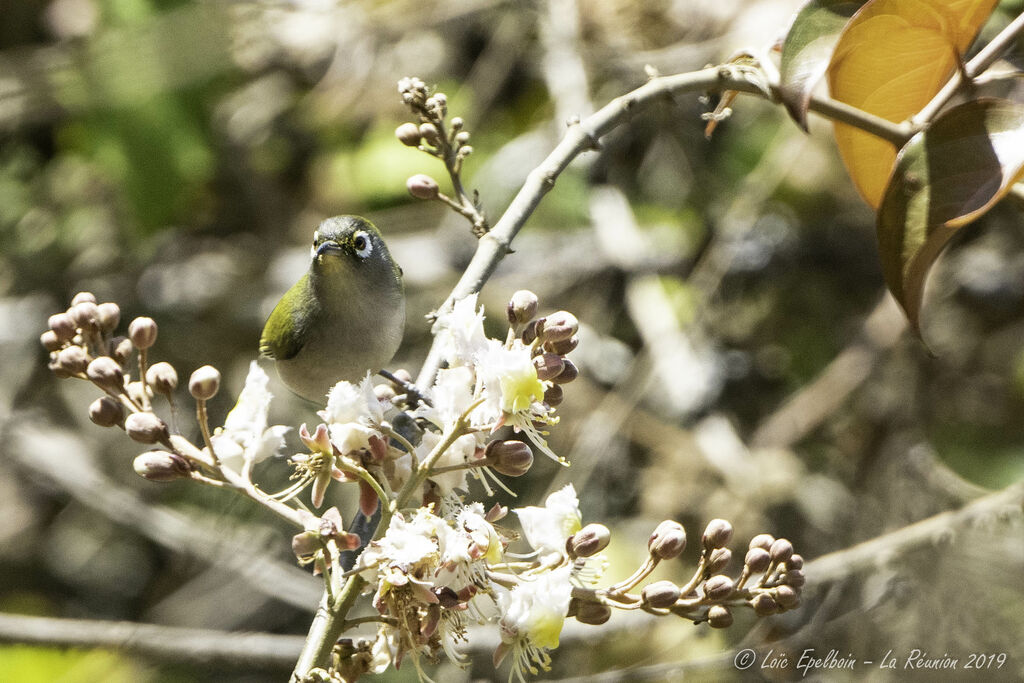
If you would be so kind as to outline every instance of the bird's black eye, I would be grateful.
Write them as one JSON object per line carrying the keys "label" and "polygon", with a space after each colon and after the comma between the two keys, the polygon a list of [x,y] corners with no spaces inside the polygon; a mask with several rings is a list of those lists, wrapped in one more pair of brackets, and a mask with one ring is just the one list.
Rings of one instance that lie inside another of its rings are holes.
{"label": "bird's black eye", "polygon": [[364,259],[371,254],[373,247],[368,234],[363,231],[357,231],[353,236],[352,245],[356,255],[360,258]]}

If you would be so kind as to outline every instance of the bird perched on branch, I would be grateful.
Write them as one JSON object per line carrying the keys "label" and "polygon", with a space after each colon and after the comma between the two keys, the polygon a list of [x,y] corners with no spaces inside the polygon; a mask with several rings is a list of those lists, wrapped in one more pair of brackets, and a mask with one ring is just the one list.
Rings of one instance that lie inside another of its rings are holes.
{"label": "bird perched on branch", "polygon": [[338,216],[323,221],[314,233],[309,271],[285,293],[268,318],[260,339],[260,353],[273,359],[283,382],[296,394],[308,400],[323,404],[330,388],[340,380],[357,381],[369,372],[376,372],[391,360],[402,339],[405,319],[405,300],[401,269],[393,260],[377,228],[366,219],[355,216]]}

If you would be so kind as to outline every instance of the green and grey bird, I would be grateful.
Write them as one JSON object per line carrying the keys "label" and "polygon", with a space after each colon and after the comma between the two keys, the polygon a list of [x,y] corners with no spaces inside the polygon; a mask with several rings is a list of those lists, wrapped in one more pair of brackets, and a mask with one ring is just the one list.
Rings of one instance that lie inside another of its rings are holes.
{"label": "green and grey bird", "polygon": [[273,359],[283,382],[294,392],[305,399],[323,404],[330,388],[340,380],[359,381],[368,371],[375,372],[391,360],[402,339],[405,319],[405,301],[401,269],[393,260],[377,228],[366,219],[355,216],[338,216],[323,221],[314,234],[309,271],[286,292],[267,320],[260,339],[260,353]]}

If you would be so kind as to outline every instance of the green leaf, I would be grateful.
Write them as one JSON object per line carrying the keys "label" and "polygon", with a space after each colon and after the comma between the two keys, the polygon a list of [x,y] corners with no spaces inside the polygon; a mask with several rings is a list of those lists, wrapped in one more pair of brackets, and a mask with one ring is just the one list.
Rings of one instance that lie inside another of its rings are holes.
{"label": "green leaf", "polygon": [[808,105],[813,88],[824,74],[840,34],[849,20],[866,0],[809,0],[795,16],[783,43],[780,65],[780,93],[782,101],[792,118],[806,131]]}
{"label": "green leaf", "polygon": [[877,231],[883,271],[889,289],[905,310],[912,325],[917,328],[924,284],[929,271],[943,249],[959,228],[983,215],[1024,175],[1024,105],[1006,100],[984,99],[969,102],[951,109],[936,118],[928,129],[914,136],[900,152],[878,211]]}

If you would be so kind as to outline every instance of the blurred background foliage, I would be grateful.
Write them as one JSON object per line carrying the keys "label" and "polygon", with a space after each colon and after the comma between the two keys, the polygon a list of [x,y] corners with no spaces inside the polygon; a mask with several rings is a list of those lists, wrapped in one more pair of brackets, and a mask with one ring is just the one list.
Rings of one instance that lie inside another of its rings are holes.
{"label": "blurred background foliage", "polygon": [[[236,566],[250,555],[288,566],[288,531],[246,504],[193,486],[146,484],[131,473],[132,442],[87,422],[91,388],[52,379],[37,340],[47,317],[83,289],[123,306],[122,320],[145,313],[161,325],[156,354],[185,375],[206,362],[222,368],[228,385],[214,403],[215,421],[229,410],[271,305],[304,268],[310,233],[319,220],[338,213],[363,213],[381,227],[406,275],[410,307],[406,340],[394,365],[416,371],[431,337],[424,316],[442,301],[475,248],[463,219],[406,195],[405,178],[420,171],[442,176],[441,164],[396,142],[392,130],[406,119],[394,84],[412,74],[448,93],[451,111],[466,118],[475,150],[466,172],[493,220],[557,140],[566,122],[643,83],[645,64],[665,74],[698,69],[744,47],[772,45],[800,3],[789,0],[720,0],[716,2],[354,0],[0,0],[0,562],[0,611],[304,635],[316,597],[297,568],[278,592],[256,589]],[[933,275],[924,315],[924,347],[884,296],[870,212],[854,194],[822,120],[805,136],[774,105],[741,99],[710,141],[699,116],[714,105],[694,97],[665,100],[610,135],[561,176],[482,295],[498,336],[505,300],[519,287],[536,290],[546,310],[569,309],[587,325],[576,358],[584,377],[570,387],[551,444],[574,463],[566,473],[542,459],[520,486],[524,505],[572,479],[580,492],[585,517],[614,528],[611,576],[627,571],[657,519],[680,518],[694,539],[713,516],[733,520],[739,541],[763,530],[791,538],[807,559],[845,548],[1019,481],[1024,475],[1024,229],[1019,206],[1002,205],[964,233]],[[720,653],[743,643],[880,657],[887,649],[1011,653],[1011,676],[1022,673],[1021,526],[993,526],[819,586],[810,583],[804,609],[756,625],[744,616],[730,631],[614,619],[607,628],[567,632],[555,657],[554,679],[618,670],[621,678],[678,680],[683,663],[690,675],[715,681],[740,675]],[[127,654],[2,647],[0,681],[86,681],[283,680],[288,668],[141,659]],[[311,408],[276,385],[275,423],[315,422]],[[438,681],[490,678],[489,654],[480,650],[466,674],[443,664]],[[203,556],[164,515],[170,510],[214,550]],[[1022,10],[1022,2],[1006,0],[992,23],[998,27]],[[269,482],[283,482],[282,468],[264,467]],[[791,678],[793,669],[756,675]]]}

